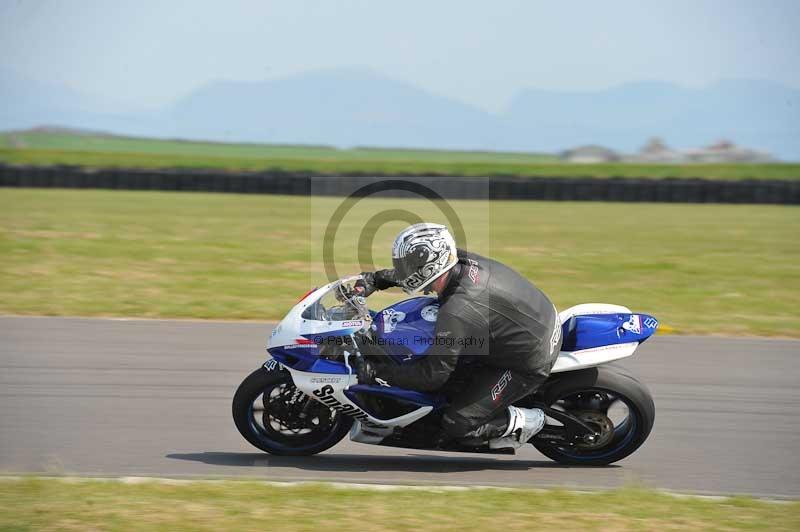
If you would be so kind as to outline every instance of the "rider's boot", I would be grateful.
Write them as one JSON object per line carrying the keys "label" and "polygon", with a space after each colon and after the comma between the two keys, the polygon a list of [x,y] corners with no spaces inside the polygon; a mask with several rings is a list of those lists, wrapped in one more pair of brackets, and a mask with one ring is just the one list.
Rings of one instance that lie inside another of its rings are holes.
{"label": "rider's boot", "polygon": [[502,435],[489,441],[489,448],[494,449],[512,448],[516,449],[521,447],[543,428],[545,421],[545,413],[539,408],[527,409],[519,408],[509,405],[508,410],[509,419],[508,426]]}

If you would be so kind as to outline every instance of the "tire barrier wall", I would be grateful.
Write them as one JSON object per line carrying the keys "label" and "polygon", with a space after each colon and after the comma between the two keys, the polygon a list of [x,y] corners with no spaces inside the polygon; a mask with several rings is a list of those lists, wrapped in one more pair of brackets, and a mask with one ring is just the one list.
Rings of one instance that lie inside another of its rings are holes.
{"label": "tire barrier wall", "polygon": [[[313,188],[314,194],[338,196],[380,179],[407,177],[415,182],[435,184],[435,189],[448,199],[486,199],[486,178],[427,176],[374,176],[370,175],[324,176],[276,171],[254,172],[230,172],[210,170],[167,169],[159,170],[137,169],[94,169],[70,166],[34,167],[0,165],[0,187],[71,188],[182,191],[300,195],[308,195]],[[800,179],[794,181],[764,180],[729,181],[697,179],[589,178],[567,178],[557,177],[523,178],[499,176],[489,178],[489,198],[502,200],[594,201],[700,203],[800,204]]]}

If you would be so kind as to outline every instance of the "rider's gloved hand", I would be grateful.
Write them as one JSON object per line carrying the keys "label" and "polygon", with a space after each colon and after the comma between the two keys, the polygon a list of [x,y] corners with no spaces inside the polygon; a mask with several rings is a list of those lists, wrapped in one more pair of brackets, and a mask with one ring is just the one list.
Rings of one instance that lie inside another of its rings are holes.
{"label": "rider's gloved hand", "polygon": [[362,356],[358,356],[351,360],[351,364],[357,375],[359,384],[371,384],[375,382],[376,376],[376,366],[369,360]]}
{"label": "rider's gloved hand", "polygon": [[363,297],[367,297],[376,291],[378,289],[375,285],[375,274],[371,272],[364,272],[361,274],[363,278],[358,280],[354,285],[354,289],[357,295],[359,295]]}
{"label": "rider's gloved hand", "polygon": [[386,269],[373,272],[362,272],[363,279],[356,282],[355,287],[357,291],[359,290],[364,291],[358,295],[361,295],[366,298],[377,290],[384,290],[393,287],[398,286],[395,270],[391,269]]}

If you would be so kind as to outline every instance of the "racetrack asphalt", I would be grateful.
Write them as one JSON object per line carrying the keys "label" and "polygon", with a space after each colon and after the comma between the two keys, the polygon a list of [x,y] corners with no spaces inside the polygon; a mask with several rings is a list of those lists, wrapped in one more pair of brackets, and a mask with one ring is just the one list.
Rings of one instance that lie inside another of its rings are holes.
{"label": "racetrack asphalt", "polygon": [[253,323],[24,317],[0,317],[0,473],[95,476],[246,477],[267,480],[316,480],[393,484],[497,485],[586,489],[636,484],[678,491],[800,498],[800,426],[797,414],[800,403],[800,340],[671,336],[655,336],[623,364],[649,386],[656,401],[656,423],[650,438],[637,453],[613,466],[601,468],[566,467],[553,463],[531,447],[512,456],[441,453],[385,448],[346,441],[315,457],[273,457],[250,446],[237,432],[230,415],[231,399],[240,381],[266,359],[264,347],[272,325]]}

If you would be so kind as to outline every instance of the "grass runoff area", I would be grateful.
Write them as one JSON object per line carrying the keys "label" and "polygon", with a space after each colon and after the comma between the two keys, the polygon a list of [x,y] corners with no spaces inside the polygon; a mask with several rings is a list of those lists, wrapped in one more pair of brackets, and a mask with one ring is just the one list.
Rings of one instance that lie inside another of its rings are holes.
{"label": "grass runoff area", "polygon": [[507,152],[482,152],[368,148],[338,149],[326,146],[235,144],[137,138],[95,134],[81,134],[40,131],[0,133],[0,162],[27,165],[70,165],[94,167],[157,168],[213,168],[227,170],[259,170],[272,169],[323,174],[343,174],[354,173],[388,175],[399,174],[477,176],[501,175],[531,177],[581,177],[696,178],[733,180],[752,179],[790,180],[800,178],[800,164],[638,164],[634,163],[574,164],[562,163],[554,154]]}
{"label": "grass runoff area", "polygon": [[800,529],[800,502],[777,503],[744,498],[723,498],[714,500],[677,496],[634,488],[594,493],[577,493],[557,490],[485,489],[444,490],[435,488],[375,489],[312,484],[278,486],[246,481],[152,482],[123,483],[118,481],[39,479],[0,479],[0,530],[62,529],[97,530],[262,530],[266,528],[286,530],[544,530],[674,530],[796,530]]}
{"label": "grass runoff area", "polygon": [[[127,191],[0,189],[0,314],[279,320],[320,277],[323,267],[318,251],[323,238],[317,237],[311,212],[323,217],[341,203],[342,198]],[[681,333],[785,336],[800,337],[800,312],[796,301],[800,288],[800,210],[794,207],[768,206],[605,203],[452,201],[469,235],[471,249],[509,264],[543,289],[560,309],[585,301],[615,303],[658,317],[662,324]],[[335,240],[336,262],[340,275],[360,272],[357,241],[363,222],[354,215],[344,219]],[[351,212],[364,215],[400,208],[416,211],[424,220],[446,222],[437,206],[418,199],[365,199]],[[373,254],[377,267],[390,267],[390,241],[405,224],[399,221],[383,225],[375,234]]]}

